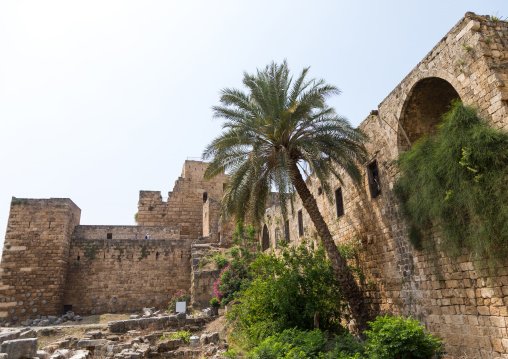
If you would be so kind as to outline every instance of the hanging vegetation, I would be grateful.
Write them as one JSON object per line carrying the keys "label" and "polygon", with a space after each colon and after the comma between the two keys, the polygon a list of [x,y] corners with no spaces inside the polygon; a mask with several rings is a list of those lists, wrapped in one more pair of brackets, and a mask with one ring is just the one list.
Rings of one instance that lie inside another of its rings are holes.
{"label": "hanging vegetation", "polygon": [[457,102],[452,105],[452,110],[443,116],[444,122],[439,126],[437,135],[422,140],[415,144],[412,149],[400,155],[398,163],[401,174],[395,185],[395,191],[402,205],[402,209],[410,224],[409,235],[411,243],[419,249],[435,243],[422,236],[434,224],[442,234],[441,250],[452,256],[460,254],[464,248],[473,255],[475,259],[488,260],[491,266],[506,261],[508,250],[508,133],[488,127],[485,120],[478,117],[476,109]]}

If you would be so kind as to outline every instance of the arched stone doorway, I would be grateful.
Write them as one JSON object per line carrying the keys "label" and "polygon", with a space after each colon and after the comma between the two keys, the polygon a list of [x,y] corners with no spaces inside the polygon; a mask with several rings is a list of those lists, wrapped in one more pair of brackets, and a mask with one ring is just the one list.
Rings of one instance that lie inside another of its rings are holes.
{"label": "arched stone doorway", "polygon": [[266,225],[265,224],[263,228],[262,241],[262,251],[263,251],[267,250],[270,246],[269,235],[268,229]]}
{"label": "arched stone doorway", "polygon": [[404,151],[410,148],[407,138],[409,138],[411,145],[424,136],[435,134],[437,125],[442,122],[442,115],[450,109],[451,102],[456,99],[460,100],[460,96],[451,84],[446,80],[436,77],[429,77],[421,80],[416,84],[408,95],[403,107],[400,118],[400,123],[404,131],[399,126],[398,133],[398,147],[400,151]]}

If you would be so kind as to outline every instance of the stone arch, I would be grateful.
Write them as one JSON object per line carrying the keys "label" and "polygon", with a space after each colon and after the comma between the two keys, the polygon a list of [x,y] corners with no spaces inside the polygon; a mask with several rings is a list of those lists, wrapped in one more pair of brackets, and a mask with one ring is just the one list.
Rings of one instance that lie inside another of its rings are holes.
{"label": "stone arch", "polygon": [[267,250],[270,246],[269,234],[267,226],[266,227],[266,223],[263,228],[262,241],[262,251],[263,251]]}
{"label": "stone arch", "polygon": [[421,78],[414,83],[412,87],[403,100],[403,105],[400,112],[399,121],[403,129],[398,126],[397,137],[397,144],[400,151],[404,151],[410,148],[407,137],[412,144],[424,136],[435,134],[437,126],[442,120],[442,115],[448,111],[452,101],[461,97],[456,89],[449,81],[437,76]]}

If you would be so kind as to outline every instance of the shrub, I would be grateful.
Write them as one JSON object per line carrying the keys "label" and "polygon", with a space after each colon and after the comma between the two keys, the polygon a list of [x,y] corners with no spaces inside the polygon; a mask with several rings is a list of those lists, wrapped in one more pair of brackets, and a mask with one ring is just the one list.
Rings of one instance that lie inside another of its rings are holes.
{"label": "shrub", "polygon": [[274,335],[267,338],[256,348],[251,353],[252,358],[257,359],[300,358],[318,358],[321,352],[327,343],[327,337],[326,333],[319,330],[307,331],[302,331],[295,329],[288,329],[279,334]]}
{"label": "shrub", "polygon": [[328,347],[333,348],[327,353],[322,353],[320,358],[325,359],[339,359],[360,358],[364,358],[365,348],[365,344],[358,341],[353,335],[346,331],[340,335],[336,336],[328,343]]}
{"label": "shrub", "polygon": [[336,330],[340,328],[340,322],[343,317],[347,319],[349,315],[345,314],[346,304],[341,294],[339,285],[334,275],[332,266],[326,256],[324,249],[320,247],[315,251],[303,244],[298,247],[283,248],[280,257],[273,254],[261,254],[249,267],[254,278],[249,287],[240,298],[240,304],[234,306],[227,316],[228,321],[234,324],[235,328],[231,333],[231,341],[238,341],[239,345],[247,346],[259,344],[265,338],[288,329],[310,330],[314,329],[314,316],[316,312],[320,313],[320,328],[328,330]]}
{"label": "shrub", "polygon": [[212,298],[210,301],[210,306],[213,308],[218,308],[220,305],[220,303],[218,299],[216,298]]}
{"label": "shrub", "polygon": [[171,334],[169,337],[169,339],[173,340],[177,339],[181,339],[186,343],[190,343],[190,338],[191,334],[190,331],[182,331],[184,330]]}
{"label": "shrub", "polygon": [[246,289],[250,281],[246,265],[243,261],[237,260],[233,260],[229,265],[222,270],[218,279],[214,284],[214,293],[221,306],[223,307],[236,298],[239,297],[241,291]]}
{"label": "shrub", "polygon": [[170,312],[175,311],[177,301],[178,302],[188,302],[190,299],[190,295],[184,290],[180,290],[176,292],[175,292],[170,300],[168,309]]}
{"label": "shrub", "polygon": [[215,264],[216,265],[218,270],[221,270],[226,267],[229,263],[229,262],[225,255],[218,252],[217,252],[213,255],[212,259]]}
{"label": "shrub", "polygon": [[424,243],[434,243],[430,241],[422,242],[422,234],[433,224],[437,224],[443,235],[440,248],[452,256],[459,255],[464,247],[478,259],[487,259],[493,264],[497,262],[505,263],[508,256],[507,240],[508,236],[508,178],[508,133],[488,127],[485,120],[478,117],[475,109],[455,102],[451,111],[444,115],[444,122],[439,126],[437,135],[415,143],[412,149],[400,155],[398,162],[401,174],[394,187],[410,226],[409,237],[414,247],[421,249]]}
{"label": "shrub", "polygon": [[431,333],[426,333],[420,325],[418,320],[414,320],[410,317],[406,320],[402,317],[391,317],[387,315],[383,317],[377,317],[375,322],[368,322],[372,329],[364,332],[367,336],[367,353],[369,358],[376,359],[388,359],[397,358],[401,359],[412,358],[430,359],[431,357],[441,358],[444,352],[442,340],[435,337]]}

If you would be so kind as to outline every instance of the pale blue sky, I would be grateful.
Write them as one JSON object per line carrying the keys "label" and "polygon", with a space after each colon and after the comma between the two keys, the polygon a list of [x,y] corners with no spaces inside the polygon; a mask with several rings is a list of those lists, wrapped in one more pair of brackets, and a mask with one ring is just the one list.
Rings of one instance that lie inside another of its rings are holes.
{"label": "pale blue sky", "polygon": [[186,158],[200,156],[204,147],[220,130],[220,122],[212,119],[211,106],[218,104],[218,91],[225,87],[241,87],[243,71],[252,72],[273,60],[279,62],[286,58],[294,73],[309,65],[311,77],[321,77],[340,88],[344,94],[330,100],[330,104],[357,126],[459,20],[467,12],[508,17],[508,0],[458,1],[258,1],[39,1],[7,0],[0,3],[0,237],[3,241],[12,196],[32,198],[69,197],[82,209],[81,224],[134,224],[139,190],[161,190],[164,194],[171,190]]}

